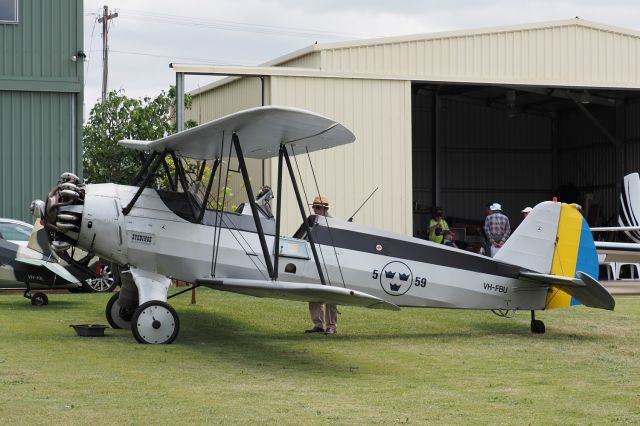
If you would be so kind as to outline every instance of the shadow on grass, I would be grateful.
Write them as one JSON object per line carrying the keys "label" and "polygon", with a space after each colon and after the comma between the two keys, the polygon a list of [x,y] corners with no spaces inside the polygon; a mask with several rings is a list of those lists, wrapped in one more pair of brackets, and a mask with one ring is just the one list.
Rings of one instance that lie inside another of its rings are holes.
{"label": "shadow on grass", "polygon": [[[332,336],[325,336],[321,334],[305,334],[298,330],[292,331],[274,331],[256,324],[237,320],[219,312],[213,313],[197,311],[181,311],[180,315],[181,321],[181,332],[175,344],[201,353],[203,360],[221,360],[233,363],[244,369],[257,367],[278,372],[286,369],[298,373],[319,373],[343,378],[345,372],[353,373],[353,362],[335,355],[344,346],[356,343],[360,344],[370,342],[373,346],[384,342],[422,339],[426,345],[437,345],[446,340],[452,339],[472,344],[481,337],[496,336],[513,337],[521,345],[523,338],[555,342],[574,341],[598,341],[601,337],[596,335],[568,333],[561,330],[550,330],[544,335],[531,335],[528,322],[504,322],[476,321],[464,325],[456,324],[450,330],[401,332],[339,334]],[[376,373],[362,368],[359,373]]]}
{"label": "shadow on grass", "polygon": [[20,298],[19,300],[3,301],[0,300],[0,308],[7,307],[17,310],[34,310],[32,311],[45,310],[54,311],[58,309],[64,309],[78,306],[83,304],[83,301],[56,300],[54,297],[49,297],[49,304],[44,306],[32,306],[30,300],[25,298]]}

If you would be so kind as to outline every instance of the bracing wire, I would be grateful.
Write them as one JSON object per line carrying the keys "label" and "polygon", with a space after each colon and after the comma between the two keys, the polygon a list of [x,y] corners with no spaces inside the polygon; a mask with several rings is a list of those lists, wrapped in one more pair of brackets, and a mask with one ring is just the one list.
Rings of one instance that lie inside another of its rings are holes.
{"label": "bracing wire", "polygon": [[[299,178],[303,191],[305,201],[309,202],[308,201],[308,199],[304,183],[304,181],[302,178],[301,172],[298,164],[296,155],[294,151],[293,146],[291,146],[291,150],[294,161],[296,165],[296,170],[297,168]],[[309,206],[308,207],[309,212],[311,215],[311,210]],[[286,147],[285,145],[285,149],[287,149]]]}
{"label": "bracing wire", "polygon": [[[328,230],[330,238],[337,264],[341,277],[342,282],[344,287],[346,287],[343,274],[340,263],[337,253],[334,240],[332,236],[331,228],[329,225],[328,219],[325,216],[325,224]],[[308,149],[309,148],[305,148],[307,154],[308,160],[318,195],[321,196],[318,182],[315,173]],[[322,247],[320,247],[321,253],[322,251]]]}
{"label": "bracing wire", "polygon": [[[305,200],[308,200],[305,188],[304,183],[298,163],[296,155],[293,146],[291,146],[291,149],[293,157],[295,162],[299,177],[303,190],[303,192],[305,196]],[[322,260],[322,264],[323,264],[329,285],[331,285],[331,280],[326,263],[321,245],[320,246],[320,252]],[[308,207],[309,209],[310,211],[310,207]],[[308,212],[311,213],[311,211]]]}
{"label": "bracing wire", "polygon": [[[231,162],[231,152],[233,147],[233,143],[230,143],[227,164],[227,170],[225,178],[225,185],[223,189],[222,208],[224,210],[226,200],[226,196],[228,184],[229,169]],[[217,264],[217,259],[219,251],[217,249],[214,261],[214,277],[215,275],[215,271]],[[219,246],[220,236],[221,238],[221,231],[218,234],[218,240],[216,244]],[[221,211],[220,220],[220,224],[215,226],[221,226],[223,217]]]}
{"label": "bracing wire", "polygon": [[223,129],[222,136],[220,156],[220,166],[218,167],[219,171],[217,194],[216,193],[215,202],[216,204],[214,208],[215,213],[214,228],[213,246],[212,259],[213,262],[211,271],[211,275],[215,278],[215,259],[217,259],[217,250],[216,243],[218,231],[217,222],[218,224],[219,208],[219,202],[221,178],[223,165],[222,164],[222,160],[224,149],[224,139],[225,133]]}

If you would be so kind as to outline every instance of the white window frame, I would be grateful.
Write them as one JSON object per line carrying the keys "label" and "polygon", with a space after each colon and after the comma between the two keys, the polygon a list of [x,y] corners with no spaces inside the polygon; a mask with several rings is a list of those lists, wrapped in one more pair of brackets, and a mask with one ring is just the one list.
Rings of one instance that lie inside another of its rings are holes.
{"label": "white window frame", "polygon": [[13,0],[14,5],[15,15],[15,19],[13,20],[5,20],[0,17],[0,24],[18,24],[19,22],[19,5],[18,0]]}

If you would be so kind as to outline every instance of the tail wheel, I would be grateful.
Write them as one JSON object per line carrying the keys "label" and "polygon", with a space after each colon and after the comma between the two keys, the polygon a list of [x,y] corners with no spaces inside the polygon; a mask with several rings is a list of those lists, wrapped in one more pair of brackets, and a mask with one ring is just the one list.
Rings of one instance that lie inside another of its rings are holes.
{"label": "tail wheel", "polygon": [[48,305],[48,298],[45,293],[43,293],[39,292],[35,293],[31,296],[31,304],[34,306],[43,306]]}
{"label": "tail wheel", "polygon": [[105,315],[108,322],[112,328],[117,329],[127,329],[131,328],[131,313],[128,309],[121,306],[119,300],[120,292],[114,294],[109,300],[106,306]]}
{"label": "tail wheel", "polygon": [[177,336],[179,331],[179,320],[176,311],[168,304],[161,301],[153,300],[144,303],[138,307],[133,315],[131,323],[131,329],[135,338],[139,343],[148,344],[169,344],[173,342]]}
{"label": "tail wheel", "polygon": [[543,321],[539,320],[532,320],[531,323],[531,332],[534,334],[544,334],[545,332],[545,325]]}

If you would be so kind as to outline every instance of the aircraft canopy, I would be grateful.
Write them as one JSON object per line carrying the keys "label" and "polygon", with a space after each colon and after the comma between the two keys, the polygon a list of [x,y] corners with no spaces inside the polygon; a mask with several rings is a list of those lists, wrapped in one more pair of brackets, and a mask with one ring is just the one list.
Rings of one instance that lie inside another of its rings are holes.
{"label": "aircraft canopy", "polygon": [[128,148],[147,152],[154,151],[161,153],[167,150],[173,151],[185,157],[195,159],[208,159],[221,158],[227,156],[233,132],[238,134],[243,153],[246,158],[265,159],[277,156],[281,144],[292,146],[296,154],[306,151],[317,151],[353,142],[355,138],[354,134],[344,126],[330,119],[306,110],[279,106],[265,106],[237,112],[187,130],[153,141],[129,140],[120,140],[119,144]]}

